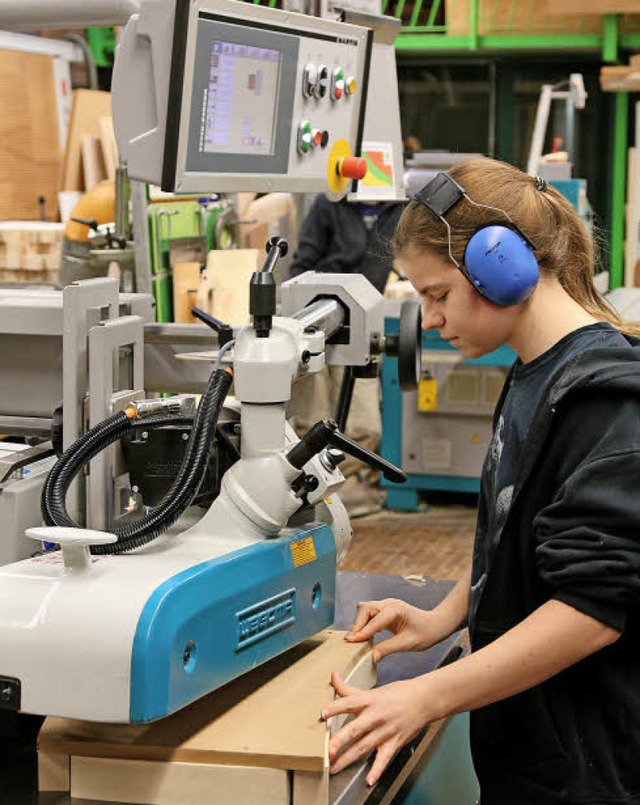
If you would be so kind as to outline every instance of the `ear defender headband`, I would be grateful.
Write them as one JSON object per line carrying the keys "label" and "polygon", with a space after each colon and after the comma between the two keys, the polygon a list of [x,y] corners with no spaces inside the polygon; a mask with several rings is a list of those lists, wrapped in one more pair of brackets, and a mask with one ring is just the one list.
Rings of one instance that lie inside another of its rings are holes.
{"label": "ear defender headband", "polygon": [[[502,306],[512,306],[524,302],[534,291],[539,279],[539,268],[534,252],[536,247],[504,210],[473,201],[459,184],[446,173],[439,173],[413,197],[444,223],[447,228],[450,259],[479,293],[494,304]],[[451,249],[451,228],[444,215],[463,198],[475,206],[498,212],[508,220],[509,225],[493,224],[483,226],[475,232],[466,245],[462,265],[453,257]],[[543,188],[536,186],[541,192],[547,189]]]}

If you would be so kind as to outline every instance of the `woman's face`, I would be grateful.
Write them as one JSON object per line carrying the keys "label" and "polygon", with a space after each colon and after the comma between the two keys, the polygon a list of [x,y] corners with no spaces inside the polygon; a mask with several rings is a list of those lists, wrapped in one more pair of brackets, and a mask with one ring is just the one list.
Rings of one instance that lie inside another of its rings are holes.
{"label": "woman's face", "polygon": [[477,358],[493,351],[511,340],[521,307],[503,307],[495,305],[484,298],[475,290],[459,269],[448,260],[429,252],[410,249],[397,258],[399,267],[423,299],[423,329],[437,329],[441,338],[460,350],[465,358]]}

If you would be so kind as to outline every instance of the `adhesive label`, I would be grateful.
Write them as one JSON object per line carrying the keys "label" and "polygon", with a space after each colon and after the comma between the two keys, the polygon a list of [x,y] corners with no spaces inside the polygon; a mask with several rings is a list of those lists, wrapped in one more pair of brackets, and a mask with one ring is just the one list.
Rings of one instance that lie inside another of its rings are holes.
{"label": "adhesive label", "polygon": [[418,410],[423,411],[434,411],[438,409],[438,397],[437,380],[433,378],[424,378],[419,381],[417,397],[418,405]]}
{"label": "adhesive label", "polygon": [[315,561],[317,558],[314,541],[312,537],[308,537],[292,543],[290,547],[294,566],[297,568],[304,565]]}

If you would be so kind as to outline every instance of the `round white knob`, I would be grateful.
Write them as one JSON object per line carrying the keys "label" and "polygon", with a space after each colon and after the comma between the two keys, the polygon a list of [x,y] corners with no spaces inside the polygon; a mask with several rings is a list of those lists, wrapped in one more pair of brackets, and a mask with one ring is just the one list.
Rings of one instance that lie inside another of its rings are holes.
{"label": "round white knob", "polygon": [[89,545],[100,545],[113,543],[117,541],[117,535],[96,530],[67,527],[52,526],[50,527],[31,527],[25,531],[26,536],[35,540],[60,544],[65,568],[76,570],[88,569],[91,565]]}

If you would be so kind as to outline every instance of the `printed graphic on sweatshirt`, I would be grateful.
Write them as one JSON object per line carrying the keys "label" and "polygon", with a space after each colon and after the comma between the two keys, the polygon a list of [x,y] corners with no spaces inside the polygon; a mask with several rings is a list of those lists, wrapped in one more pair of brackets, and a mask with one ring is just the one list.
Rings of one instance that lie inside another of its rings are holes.
{"label": "printed graphic on sweatshirt", "polygon": [[511,480],[513,476],[510,467],[506,473],[501,472],[501,462],[503,457],[505,442],[505,425],[504,416],[500,415],[493,438],[489,447],[486,470],[492,480],[494,508],[492,520],[495,530],[500,530],[510,509],[514,487],[513,482],[501,485],[501,479],[506,477]]}

